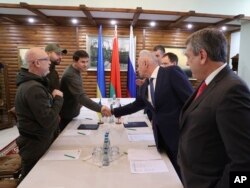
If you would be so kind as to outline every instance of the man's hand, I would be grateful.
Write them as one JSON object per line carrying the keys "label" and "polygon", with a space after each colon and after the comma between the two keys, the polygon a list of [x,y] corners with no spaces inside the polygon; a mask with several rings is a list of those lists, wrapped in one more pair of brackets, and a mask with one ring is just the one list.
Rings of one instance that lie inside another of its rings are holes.
{"label": "man's hand", "polygon": [[103,105],[101,109],[101,114],[104,116],[111,116],[112,114],[111,115],[111,110],[106,106]]}
{"label": "man's hand", "polygon": [[52,93],[53,99],[55,96],[59,96],[63,97],[63,94],[60,90],[54,89]]}

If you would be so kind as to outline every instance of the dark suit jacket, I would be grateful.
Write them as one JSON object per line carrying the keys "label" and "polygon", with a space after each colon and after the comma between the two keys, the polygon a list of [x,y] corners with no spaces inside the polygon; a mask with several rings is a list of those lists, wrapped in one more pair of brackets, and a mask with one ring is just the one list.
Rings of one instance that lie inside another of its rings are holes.
{"label": "dark suit jacket", "polygon": [[178,122],[180,111],[185,102],[192,93],[193,89],[187,77],[183,71],[177,66],[170,66],[172,67],[164,68],[160,67],[158,73],[155,88],[155,106],[154,108],[148,100],[148,80],[141,86],[139,94],[134,102],[122,107],[114,109],[114,115],[117,117],[124,115],[130,114],[145,108],[146,107],[151,111],[153,120],[153,130],[156,143],[159,150],[163,148],[167,147],[167,150],[174,151],[177,153],[178,142],[179,136],[179,129]]}
{"label": "dark suit jacket", "polygon": [[183,182],[185,188],[229,188],[229,172],[232,171],[250,170],[250,93],[248,88],[238,76],[225,66],[211,82],[201,95],[195,100],[193,100],[197,91],[192,95],[183,108],[180,118],[180,124],[181,128],[179,145],[178,160],[181,170]]}

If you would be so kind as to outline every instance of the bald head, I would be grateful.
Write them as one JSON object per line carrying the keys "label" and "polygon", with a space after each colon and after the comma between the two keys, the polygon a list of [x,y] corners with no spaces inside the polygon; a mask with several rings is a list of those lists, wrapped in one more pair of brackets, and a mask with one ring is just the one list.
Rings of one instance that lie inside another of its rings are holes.
{"label": "bald head", "polygon": [[156,56],[150,51],[146,50],[142,50],[139,54],[138,63],[138,69],[137,69],[140,76],[144,78],[149,78],[154,70],[158,65],[158,62]]}
{"label": "bald head", "polygon": [[25,61],[28,63],[29,71],[30,72],[39,76],[45,76],[49,73],[49,69],[50,63],[49,58],[46,52],[42,49],[38,47],[33,47],[35,48],[31,48],[26,52],[25,57]]}

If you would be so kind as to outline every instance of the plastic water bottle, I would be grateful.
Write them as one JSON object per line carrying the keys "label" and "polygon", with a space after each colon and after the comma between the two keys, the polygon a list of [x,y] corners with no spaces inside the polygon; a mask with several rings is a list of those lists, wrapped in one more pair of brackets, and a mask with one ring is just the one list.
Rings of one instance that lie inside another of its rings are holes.
{"label": "plastic water bottle", "polygon": [[[103,124],[102,114],[100,113],[98,113],[98,116],[99,120],[98,124]],[[100,107],[102,106],[101,97],[98,104]]]}
{"label": "plastic water bottle", "polygon": [[109,134],[110,133],[106,132],[104,137],[103,150],[103,156],[102,165],[105,166],[109,166],[110,159],[109,158],[110,142],[109,138]]}
{"label": "plastic water bottle", "polygon": [[113,98],[113,104],[117,103],[116,102],[116,95],[114,93],[112,100]]}

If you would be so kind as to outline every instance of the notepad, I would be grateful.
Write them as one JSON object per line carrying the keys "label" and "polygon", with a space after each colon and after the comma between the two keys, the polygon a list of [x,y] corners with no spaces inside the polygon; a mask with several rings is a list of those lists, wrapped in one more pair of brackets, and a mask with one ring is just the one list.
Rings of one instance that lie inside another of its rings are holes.
{"label": "notepad", "polygon": [[128,122],[126,125],[124,122],[124,127],[126,128],[139,127],[148,127],[147,123],[145,122]]}
{"label": "notepad", "polygon": [[99,128],[99,124],[80,124],[78,128],[76,129],[80,130],[82,129],[85,130],[97,130]]}

